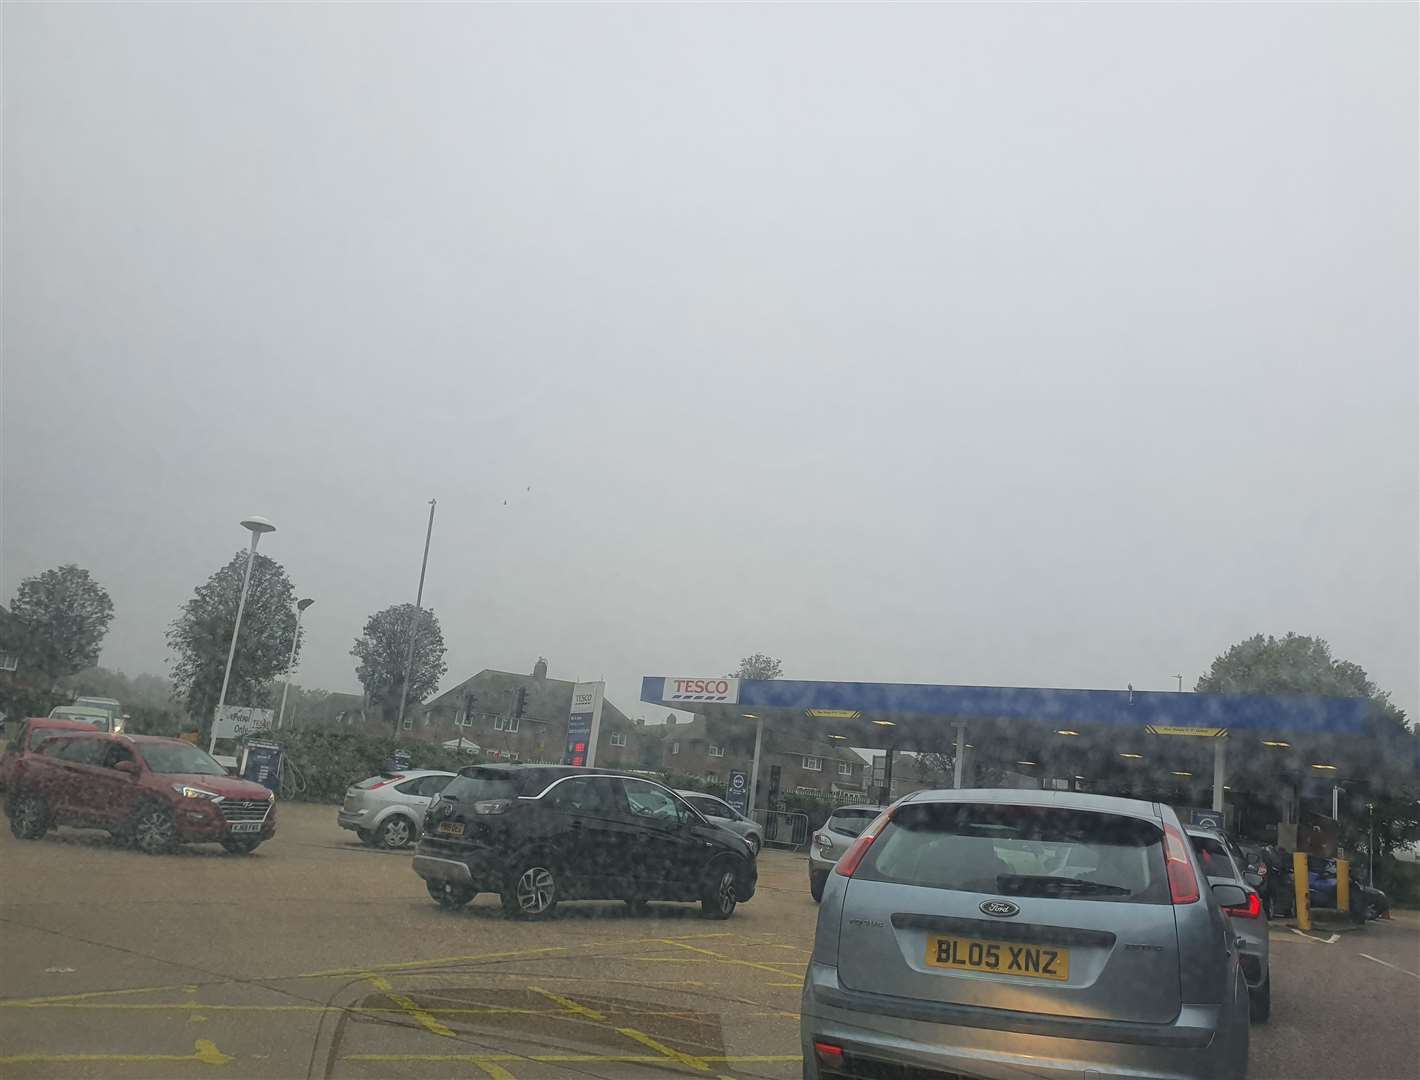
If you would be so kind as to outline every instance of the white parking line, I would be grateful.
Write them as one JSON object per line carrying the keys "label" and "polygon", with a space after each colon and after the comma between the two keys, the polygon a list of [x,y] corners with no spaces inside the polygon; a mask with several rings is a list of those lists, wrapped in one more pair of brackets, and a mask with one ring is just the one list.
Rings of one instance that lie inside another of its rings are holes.
{"label": "white parking line", "polygon": [[1361,952],[1359,955],[1364,958],[1372,961],[1407,975],[1413,978],[1420,979],[1420,974],[1400,967],[1387,961],[1378,958]]}
{"label": "white parking line", "polygon": [[1335,944],[1339,939],[1339,934],[1335,933],[1331,934],[1329,938],[1319,938],[1293,927],[1288,928],[1292,933],[1312,942],[1326,944]]}

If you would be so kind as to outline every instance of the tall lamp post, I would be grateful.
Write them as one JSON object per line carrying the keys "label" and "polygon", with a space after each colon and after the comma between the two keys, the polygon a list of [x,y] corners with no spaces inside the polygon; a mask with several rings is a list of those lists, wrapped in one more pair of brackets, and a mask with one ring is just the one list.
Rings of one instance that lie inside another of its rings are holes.
{"label": "tall lamp post", "polygon": [[[241,525],[250,531],[251,535],[248,557],[234,626],[216,714],[219,717],[225,704],[243,612],[248,593],[250,578],[255,555],[260,536],[265,533],[274,532],[277,526],[264,517],[254,515],[241,520]],[[214,715],[211,736],[209,743],[209,754],[215,750],[216,734],[216,716]]]}
{"label": "tall lamp post", "polygon": [[285,709],[290,686],[292,669],[294,664],[294,657],[299,639],[301,621],[305,610],[313,604],[314,600],[310,598],[304,598],[297,602],[298,617],[286,671],[286,678],[276,724],[277,730],[282,727]]}

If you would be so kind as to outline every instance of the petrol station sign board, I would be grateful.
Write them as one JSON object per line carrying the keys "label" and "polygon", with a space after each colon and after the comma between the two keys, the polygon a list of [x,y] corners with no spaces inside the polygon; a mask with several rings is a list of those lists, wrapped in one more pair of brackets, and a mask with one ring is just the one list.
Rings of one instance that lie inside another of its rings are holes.
{"label": "petrol station sign board", "polygon": [[710,703],[738,703],[740,679],[729,677],[666,677],[664,700],[668,702],[676,701]]}
{"label": "petrol station sign board", "polygon": [[575,683],[568,718],[566,743],[563,764],[575,766],[590,765],[594,763],[596,741],[599,731],[605,684],[601,682]]}

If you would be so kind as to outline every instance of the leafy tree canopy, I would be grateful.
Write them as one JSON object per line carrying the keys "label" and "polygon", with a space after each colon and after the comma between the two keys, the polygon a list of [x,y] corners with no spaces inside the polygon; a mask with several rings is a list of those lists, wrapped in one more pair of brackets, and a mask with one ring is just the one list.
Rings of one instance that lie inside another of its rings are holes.
{"label": "leafy tree canopy", "polygon": [[[248,556],[243,549],[196,590],[168,631],[167,640],[173,655],[170,666],[175,695],[186,702],[190,714],[200,722],[204,733],[208,730],[218,701]],[[285,670],[297,624],[294,588],[282,565],[258,553],[253,564],[250,586],[236,650],[227,698],[229,704],[268,706],[270,681]]]}
{"label": "leafy tree canopy", "polygon": [[783,678],[782,664],[780,660],[763,653],[755,653],[742,659],[737,670],[729,676],[749,680],[770,680]]}
{"label": "leafy tree canopy", "polygon": [[53,681],[96,663],[113,615],[113,604],[107,592],[85,569],[73,564],[66,564],[25,579],[20,584],[10,610],[19,626],[10,632],[20,639],[6,646],[18,654],[23,667],[41,672]]}
{"label": "leafy tree canopy", "polygon": [[444,655],[446,651],[439,622],[432,611],[406,603],[389,607],[371,615],[365,625],[362,636],[355,641],[351,653],[358,661],[356,673],[372,704],[379,707],[386,722],[393,726],[397,723],[399,706],[411,633],[417,628],[406,707],[420,703],[433,693],[447,671]]}

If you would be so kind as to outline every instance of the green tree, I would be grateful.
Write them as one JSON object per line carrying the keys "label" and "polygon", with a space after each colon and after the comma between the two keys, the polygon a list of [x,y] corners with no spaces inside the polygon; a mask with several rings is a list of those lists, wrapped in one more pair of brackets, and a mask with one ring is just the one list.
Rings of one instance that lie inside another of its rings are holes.
{"label": "green tree", "polygon": [[782,664],[780,660],[763,653],[755,653],[742,659],[737,670],[728,677],[750,680],[769,680],[783,678]]}
{"label": "green tree", "polygon": [[1340,823],[1342,844],[1353,850],[1363,850],[1371,843],[1373,823],[1375,854],[1382,857],[1420,836],[1420,782],[1413,764],[1420,759],[1420,734],[1407,724],[1404,712],[1390,701],[1388,692],[1381,691],[1358,664],[1334,658],[1325,639],[1290,633],[1281,638],[1258,634],[1236,644],[1214,660],[1209,671],[1196,682],[1195,691],[1230,694],[1294,694],[1366,699],[1373,705],[1368,730],[1363,736],[1348,736],[1350,757],[1368,759],[1361,775],[1348,785],[1343,779],[1347,807]]}
{"label": "green tree", "polygon": [[95,663],[113,616],[113,604],[107,592],[85,569],[73,564],[66,564],[22,580],[11,606],[11,612],[19,624],[14,632],[19,638],[12,647],[24,667],[44,674],[51,683]]}
{"label": "green tree", "polygon": [[436,690],[447,669],[442,631],[433,611],[405,603],[389,607],[371,615],[366,622],[362,636],[355,641],[351,653],[358,661],[356,673],[372,705],[380,708],[383,719],[394,729],[398,722],[398,713],[411,634],[417,626],[406,709],[423,701]]}
{"label": "green tree", "polygon": [[[168,631],[167,640],[174,657],[169,666],[175,695],[186,703],[190,715],[198,721],[205,737],[218,702],[248,554],[245,549],[198,587]],[[270,558],[256,554],[226,700],[231,704],[266,705],[270,700],[268,683],[285,670],[297,624],[294,588],[283,567]]]}

